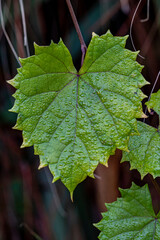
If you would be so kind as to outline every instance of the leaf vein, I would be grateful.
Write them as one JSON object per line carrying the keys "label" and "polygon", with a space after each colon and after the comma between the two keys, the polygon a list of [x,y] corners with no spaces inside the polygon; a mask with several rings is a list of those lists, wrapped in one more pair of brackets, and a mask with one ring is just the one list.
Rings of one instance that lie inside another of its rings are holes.
{"label": "leaf vein", "polygon": [[[93,61],[92,62],[91,64],[86,71],[87,73],[88,71],[95,62],[106,53],[110,50],[116,46],[119,46],[123,49],[120,45],[121,44],[115,44],[117,45],[113,45],[113,46],[109,48],[98,57]],[[95,47],[95,45],[92,46]],[[93,50],[92,52],[94,52]],[[120,53],[120,50],[119,51]]]}
{"label": "leaf vein", "polygon": [[117,132],[119,136],[118,130],[113,117],[109,110],[108,110],[102,101],[102,100],[98,94],[96,89],[95,89],[88,83],[83,79],[81,77],[82,81],[83,81],[88,85],[94,90],[95,90],[98,97],[100,101],[104,108],[110,116],[115,127],[116,132],[117,130]]}
{"label": "leaf vein", "polygon": [[68,85],[73,81],[74,81],[75,78],[73,79],[62,88],[55,97],[44,111],[40,116],[40,117],[36,124],[34,129],[31,134],[30,139],[32,137],[33,133],[35,130],[40,120],[40,119],[43,115],[49,108],[51,105],[55,100],[59,93]]}

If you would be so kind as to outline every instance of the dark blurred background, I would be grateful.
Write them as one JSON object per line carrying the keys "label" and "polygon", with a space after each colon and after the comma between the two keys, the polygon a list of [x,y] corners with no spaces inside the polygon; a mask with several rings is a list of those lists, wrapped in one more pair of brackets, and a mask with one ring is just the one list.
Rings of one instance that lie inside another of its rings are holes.
{"label": "dark blurred background", "polygon": [[[12,129],[16,121],[16,114],[7,111],[13,106],[14,100],[12,96],[15,90],[11,86],[7,84],[7,81],[15,76],[17,67],[19,66],[4,35],[1,20],[0,25],[0,240],[30,240],[34,239],[55,240],[97,240],[99,232],[92,224],[100,220],[101,216],[100,212],[106,210],[104,203],[115,201],[119,195],[118,187],[128,188],[133,180],[136,184],[142,185],[147,182],[150,188],[155,212],[159,211],[160,207],[160,197],[157,192],[148,175],[141,182],[139,173],[135,170],[129,171],[129,163],[120,164],[121,155],[121,151],[117,151],[115,156],[112,156],[109,162],[109,167],[99,166],[95,172],[96,179],[88,178],[76,188],[74,195],[74,202],[71,202],[68,190],[64,186],[60,181],[52,184],[52,177],[47,168],[38,170],[39,160],[37,156],[34,156],[33,148],[19,149],[22,142],[21,132]],[[143,76],[152,84],[142,89],[145,94],[149,95],[153,86],[160,68],[160,0],[154,0],[150,1],[144,0],[71,0],[87,46],[94,31],[98,34],[104,34],[109,28],[114,35],[122,36],[131,33],[132,41],[130,36],[127,41],[127,48],[133,50],[137,49],[144,58],[138,57],[138,62],[145,66],[143,70]],[[26,24],[30,53],[34,55],[33,41],[40,45],[48,45],[51,41],[58,42],[61,37],[72,54],[74,63],[77,69],[80,69],[81,55],[80,44],[69,13],[65,0],[23,0],[26,20]],[[22,17],[20,9],[19,0],[6,0],[1,2],[5,28],[14,47],[17,53],[22,58],[27,56],[23,41],[23,36]],[[155,113],[145,121],[149,124],[156,127],[158,126],[158,118]],[[154,90],[157,91],[160,85],[160,81],[158,81]],[[148,19],[146,19],[148,10],[149,12]],[[160,179],[156,178],[157,185]]]}

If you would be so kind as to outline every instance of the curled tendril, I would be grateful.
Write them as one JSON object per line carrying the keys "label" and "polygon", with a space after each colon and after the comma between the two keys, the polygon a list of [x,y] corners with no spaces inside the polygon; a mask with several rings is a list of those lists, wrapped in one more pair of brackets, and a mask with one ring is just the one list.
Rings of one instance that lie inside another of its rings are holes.
{"label": "curled tendril", "polygon": [[[132,35],[132,31],[133,25],[135,18],[136,15],[140,5],[142,1],[143,0],[140,0],[136,8],[131,21],[130,28],[130,37],[132,45],[134,50],[137,51],[137,50],[134,43]],[[147,0],[147,17],[146,18],[141,20],[141,22],[145,22],[149,20],[149,12],[150,0]],[[145,57],[140,54],[137,55],[143,59],[145,59]]]}

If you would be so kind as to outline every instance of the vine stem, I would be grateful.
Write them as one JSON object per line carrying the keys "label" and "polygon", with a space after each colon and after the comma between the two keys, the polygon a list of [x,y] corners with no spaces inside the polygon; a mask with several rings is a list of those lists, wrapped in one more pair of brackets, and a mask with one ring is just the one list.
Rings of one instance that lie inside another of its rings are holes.
{"label": "vine stem", "polygon": [[21,66],[21,64],[19,60],[19,58],[13,46],[7,33],[5,27],[3,15],[2,8],[2,1],[0,0],[0,14],[1,26],[4,34],[9,45],[11,50],[19,65]]}
{"label": "vine stem", "polygon": [[70,0],[66,0],[67,5],[71,16],[72,18],[72,20],[74,24],[76,31],[77,32],[81,47],[82,55],[81,61],[81,65],[82,67],[83,63],[85,55],[87,49],[86,45],[84,41],[84,39],[81,32],[77,19],[75,14]]}
{"label": "vine stem", "polygon": [[19,0],[20,7],[22,19],[23,32],[24,36],[24,46],[26,49],[27,57],[31,56],[30,55],[29,47],[28,42],[27,34],[26,25],[25,15],[24,8],[23,0]]}
{"label": "vine stem", "polygon": [[38,240],[42,240],[42,238],[37,234],[25,223],[21,223],[20,226],[21,227],[27,228],[26,229],[34,238]]}

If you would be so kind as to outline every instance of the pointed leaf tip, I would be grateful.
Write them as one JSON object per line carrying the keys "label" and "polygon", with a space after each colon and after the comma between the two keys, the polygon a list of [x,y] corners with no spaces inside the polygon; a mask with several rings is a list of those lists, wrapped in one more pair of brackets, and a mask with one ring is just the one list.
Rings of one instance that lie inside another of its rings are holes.
{"label": "pointed leaf tip", "polygon": [[41,162],[38,168],[39,170],[47,166],[47,164],[43,164]]}
{"label": "pointed leaf tip", "polygon": [[72,203],[73,201],[73,192],[70,192],[70,196]]}
{"label": "pointed leaf tip", "polygon": [[94,37],[99,36],[94,32],[92,32],[92,37]]}
{"label": "pointed leaf tip", "polygon": [[113,37],[113,35],[110,30],[109,28],[106,33],[106,35],[109,35]]}
{"label": "pointed leaf tip", "polygon": [[7,80],[6,82],[11,85],[12,85],[13,80]]}
{"label": "pointed leaf tip", "polygon": [[39,47],[39,46],[35,41],[33,44],[35,49]]}
{"label": "pointed leaf tip", "polygon": [[148,117],[144,112],[141,117],[142,118],[148,118]]}

